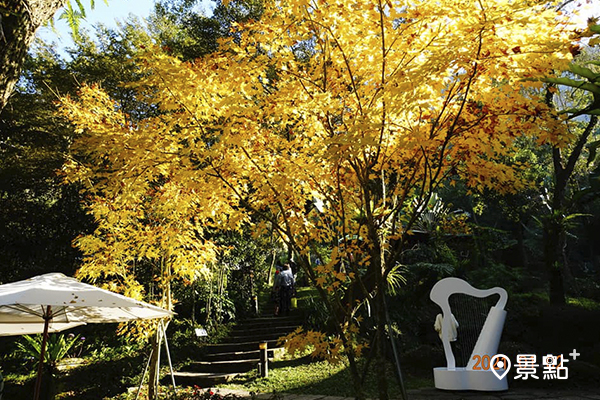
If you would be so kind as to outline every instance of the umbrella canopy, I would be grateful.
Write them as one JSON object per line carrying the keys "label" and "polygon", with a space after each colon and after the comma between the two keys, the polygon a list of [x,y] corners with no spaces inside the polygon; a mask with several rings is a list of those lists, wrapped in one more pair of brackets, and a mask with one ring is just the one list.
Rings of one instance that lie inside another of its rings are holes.
{"label": "umbrella canopy", "polygon": [[38,400],[40,394],[42,366],[48,334],[88,323],[105,323],[171,317],[173,313],[156,306],[96,287],[58,273],[49,273],[18,282],[0,285],[0,336],[16,335],[34,333],[43,333],[38,370],[33,400]]}
{"label": "umbrella canopy", "polygon": [[[95,286],[83,283],[60,273],[49,273],[25,280],[8,284],[0,285],[0,336],[40,333],[44,331],[45,320],[49,321],[48,332],[57,332],[87,323],[98,323],[121,322],[142,319],[149,319],[171,317],[173,313],[156,306],[99,288]],[[47,315],[48,306],[51,306],[49,315]]]}
{"label": "umbrella canopy", "polygon": [[[42,317],[38,317],[36,322],[23,322],[24,320],[20,322],[0,322],[0,336],[8,336],[25,335],[43,333],[45,324],[42,318],[42,322],[38,322]],[[82,325],[86,325],[82,322],[78,322],[64,323],[60,322],[56,323],[49,321],[48,330],[49,333],[56,333]],[[6,316],[2,315],[0,317],[0,321],[4,320]]]}

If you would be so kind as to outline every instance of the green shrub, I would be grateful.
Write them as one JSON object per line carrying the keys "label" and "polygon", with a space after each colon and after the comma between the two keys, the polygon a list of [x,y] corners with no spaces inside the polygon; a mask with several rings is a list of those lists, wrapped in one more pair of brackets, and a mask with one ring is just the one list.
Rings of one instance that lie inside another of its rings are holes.
{"label": "green shrub", "polygon": [[[66,336],[62,334],[50,334],[48,337],[44,358],[44,363],[47,364],[50,368],[55,369],[57,364],[64,358],[67,356],[70,350],[80,343],[80,335],[72,335]],[[36,361],[36,366],[40,359],[42,342],[42,335],[34,335],[36,336],[24,335],[23,340],[17,343],[18,350],[24,355],[34,358]]]}
{"label": "green shrub", "polygon": [[579,307],[588,310],[592,311],[595,310],[600,310],[600,303],[594,300],[582,297],[573,298],[568,296],[567,300],[567,304]]}
{"label": "green shrub", "polygon": [[326,332],[330,318],[330,314],[324,302],[317,296],[309,296],[303,299],[302,306],[303,309],[306,314],[306,317],[304,325],[307,330],[311,329],[317,331]]}
{"label": "green shrub", "polygon": [[478,268],[471,271],[467,274],[466,280],[473,286],[481,289],[495,287],[501,287],[512,293],[520,292],[520,286],[522,285],[524,272],[522,269],[509,267],[501,263],[495,262],[490,260],[487,265]]}

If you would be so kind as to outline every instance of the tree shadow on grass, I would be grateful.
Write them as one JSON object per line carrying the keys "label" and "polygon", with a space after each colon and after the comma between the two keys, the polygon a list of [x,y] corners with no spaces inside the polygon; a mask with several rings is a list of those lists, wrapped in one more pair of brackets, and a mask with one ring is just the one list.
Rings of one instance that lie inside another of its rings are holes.
{"label": "tree shadow on grass", "polygon": [[137,353],[131,355],[125,356],[115,360],[97,361],[90,364],[75,368],[61,375],[58,382],[58,388],[62,392],[61,399],[68,399],[89,400],[115,396],[126,391],[128,387],[138,385],[148,356],[143,353]]}
{"label": "tree shadow on grass", "polygon": [[[269,363],[269,378],[259,378],[256,372],[252,372],[237,378],[229,383],[235,386],[243,386],[246,390],[266,393],[277,392],[311,395],[322,395],[348,397],[355,397],[351,374],[347,365],[343,363],[339,364],[331,364],[325,361],[314,361],[309,356],[297,359],[277,361]],[[388,366],[387,374],[390,397],[401,398],[401,390],[391,362]],[[430,377],[419,377],[406,375],[404,385],[408,388],[412,388],[425,386],[432,387],[433,383]],[[367,397],[376,398],[378,393],[375,373],[369,372],[365,379],[364,389]]]}
{"label": "tree shadow on grass", "polygon": [[[147,355],[140,353],[135,353],[118,359],[99,361],[76,367],[60,373],[55,377],[54,385],[56,389],[57,399],[74,400],[97,400],[102,398],[115,396],[126,391],[128,386],[137,386],[147,359]],[[35,382],[35,375],[31,375],[29,379],[17,382],[7,382],[3,398],[10,399],[27,399],[33,397],[33,389]],[[44,399],[46,394],[42,393],[41,399]]]}

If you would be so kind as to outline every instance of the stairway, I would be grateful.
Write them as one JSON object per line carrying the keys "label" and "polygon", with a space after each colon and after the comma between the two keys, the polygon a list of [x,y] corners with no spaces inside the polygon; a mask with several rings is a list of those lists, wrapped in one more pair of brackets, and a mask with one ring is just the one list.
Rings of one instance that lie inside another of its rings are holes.
{"label": "stairway", "polygon": [[221,343],[205,346],[206,354],[199,360],[193,362],[181,370],[174,373],[177,385],[188,386],[210,387],[220,383],[224,383],[236,376],[255,369],[260,360],[259,342],[268,342],[268,358],[273,358],[275,349],[282,348],[277,342],[279,338],[288,334],[296,329],[303,322],[300,314],[293,314],[283,317],[264,316],[240,321],[235,325],[227,338]]}

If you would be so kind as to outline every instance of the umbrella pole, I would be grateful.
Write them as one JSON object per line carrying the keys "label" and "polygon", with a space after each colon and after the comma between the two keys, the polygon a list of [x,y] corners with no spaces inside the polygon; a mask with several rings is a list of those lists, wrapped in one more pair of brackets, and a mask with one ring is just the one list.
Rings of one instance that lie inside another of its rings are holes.
{"label": "umbrella pole", "polygon": [[34,400],[39,400],[41,385],[42,376],[43,370],[43,364],[44,360],[47,341],[48,336],[49,322],[51,318],[51,306],[47,306],[46,311],[43,316],[44,320],[44,328],[41,347],[40,352],[40,360],[38,365],[38,369],[36,381],[34,391]]}
{"label": "umbrella pole", "polygon": [[165,325],[161,319],[160,325],[163,331],[164,343],[168,361],[170,370],[171,379],[173,387],[173,390],[176,394],[176,387],[173,368],[170,353],[167,338]]}
{"label": "umbrella pole", "polygon": [[157,338],[158,342],[157,349],[157,356],[156,373],[154,385],[156,391],[156,395],[159,395],[160,371],[161,353],[162,337],[162,333],[160,329],[158,329],[157,332]]}

